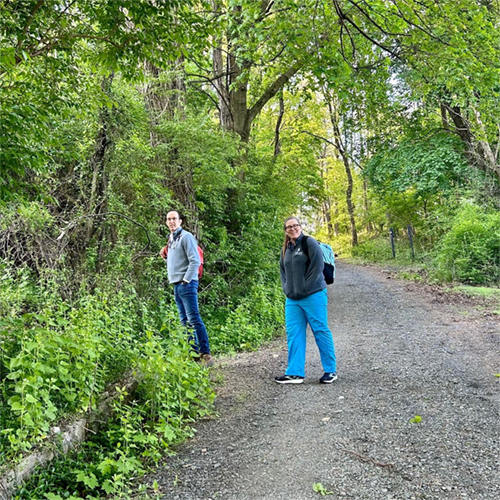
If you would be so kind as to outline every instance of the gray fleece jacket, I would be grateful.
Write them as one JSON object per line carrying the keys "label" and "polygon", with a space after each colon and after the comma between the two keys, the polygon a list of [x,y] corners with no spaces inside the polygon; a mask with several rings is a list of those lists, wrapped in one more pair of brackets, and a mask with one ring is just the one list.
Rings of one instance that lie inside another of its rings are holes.
{"label": "gray fleece jacket", "polygon": [[169,247],[166,261],[168,274],[169,283],[173,284],[185,281],[189,282],[193,280],[198,280],[198,270],[200,263],[200,258],[198,252],[196,238],[190,233],[179,227],[173,234],[172,240],[169,240]]}
{"label": "gray fleece jacket", "polygon": [[294,245],[290,245],[285,252],[285,256],[281,251],[280,264],[280,274],[283,292],[289,298],[295,300],[300,300],[327,287],[323,274],[324,263],[322,250],[316,240],[309,236],[306,240],[308,246],[309,258],[302,251],[303,236],[302,232]]}

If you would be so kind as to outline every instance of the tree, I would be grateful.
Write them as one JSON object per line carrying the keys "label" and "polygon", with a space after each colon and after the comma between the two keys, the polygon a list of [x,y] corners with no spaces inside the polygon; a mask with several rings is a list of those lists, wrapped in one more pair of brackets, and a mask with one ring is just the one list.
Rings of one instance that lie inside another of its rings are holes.
{"label": "tree", "polygon": [[[81,71],[84,66],[105,76],[118,69],[130,79],[140,74],[142,60],[154,60],[158,67],[181,55],[181,48],[192,35],[200,36],[204,29],[197,14],[190,10],[192,1],[165,0],[154,2],[147,0],[17,0],[0,3],[0,83],[1,165],[0,200],[17,198],[26,172],[36,172],[46,170],[50,157],[50,151],[55,144],[46,140],[56,116],[72,106],[78,91],[89,83],[89,72]],[[97,100],[103,103],[108,100],[104,92]]]}

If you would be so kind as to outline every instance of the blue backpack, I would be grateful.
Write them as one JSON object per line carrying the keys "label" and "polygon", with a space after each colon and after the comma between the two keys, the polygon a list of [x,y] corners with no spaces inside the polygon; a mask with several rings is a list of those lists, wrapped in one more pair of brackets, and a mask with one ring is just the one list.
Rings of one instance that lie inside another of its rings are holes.
{"label": "blue backpack", "polygon": [[[323,259],[324,263],[323,274],[327,285],[334,283],[335,275],[335,258],[334,253],[332,248],[329,244],[318,242],[323,253]],[[302,250],[309,259],[309,253],[308,249],[307,240],[308,236],[304,235],[302,241]]]}

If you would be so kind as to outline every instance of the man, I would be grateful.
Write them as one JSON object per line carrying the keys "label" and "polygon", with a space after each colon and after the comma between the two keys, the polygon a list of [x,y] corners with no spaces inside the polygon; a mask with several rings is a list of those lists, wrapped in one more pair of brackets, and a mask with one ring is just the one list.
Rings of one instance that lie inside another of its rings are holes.
{"label": "man", "polygon": [[167,246],[160,251],[160,255],[167,261],[167,266],[169,283],[174,284],[174,295],[181,322],[184,326],[194,329],[195,335],[190,335],[189,340],[197,354],[196,360],[207,366],[213,366],[213,359],[211,355],[207,331],[199,312],[198,303],[198,269],[200,265],[200,258],[198,252],[197,242],[193,235],[181,227],[182,220],[178,211],[172,211],[167,214],[167,225],[171,232]]}

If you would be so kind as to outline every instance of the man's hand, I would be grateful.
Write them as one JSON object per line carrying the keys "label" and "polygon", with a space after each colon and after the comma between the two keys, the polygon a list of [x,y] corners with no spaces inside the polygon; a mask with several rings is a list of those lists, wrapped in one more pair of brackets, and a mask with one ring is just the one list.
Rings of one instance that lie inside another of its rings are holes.
{"label": "man's hand", "polygon": [[168,246],[166,246],[162,248],[159,253],[162,258],[165,259],[167,258],[168,248]]}

